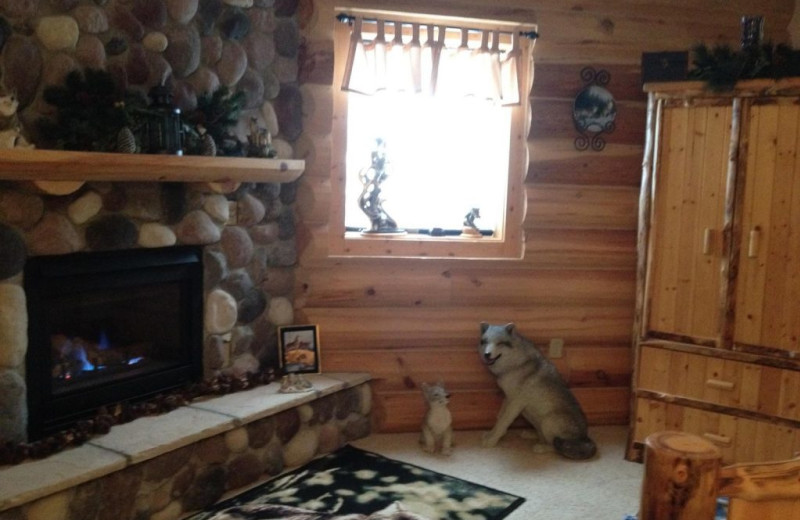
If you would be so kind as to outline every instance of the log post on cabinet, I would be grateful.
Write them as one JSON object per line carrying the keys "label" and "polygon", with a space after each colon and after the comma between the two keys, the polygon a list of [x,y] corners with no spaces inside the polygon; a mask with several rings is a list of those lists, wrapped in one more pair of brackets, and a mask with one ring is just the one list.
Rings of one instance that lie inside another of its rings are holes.
{"label": "log post on cabinet", "polygon": [[[659,119],[658,111],[662,103],[657,102],[655,94],[649,93],[648,99],[644,153],[642,167],[642,178],[639,195],[638,221],[637,232],[637,252],[635,308],[632,336],[632,342],[635,347],[632,371],[632,378],[635,382],[638,377],[638,363],[639,348],[636,348],[644,335],[643,328],[643,318],[645,310],[645,284],[647,265],[647,246],[649,234],[652,186],[655,165],[657,119]],[[627,445],[626,459],[638,461],[642,460],[641,450],[635,447],[634,437],[636,416],[632,413],[630,419],[629,437]],[[637,395],[632,391],[630,399],[631,410],[635,410]]]}
{"label": "log post on cabinet", "polygon": [[712,520],[715,515],[717,492],[717,477],[721,462],[721,452],[716,446],[702,438],[688,433],[672,431],[663,431],[649,435],[645,441],[645,465],[639,516],[639,520]]}

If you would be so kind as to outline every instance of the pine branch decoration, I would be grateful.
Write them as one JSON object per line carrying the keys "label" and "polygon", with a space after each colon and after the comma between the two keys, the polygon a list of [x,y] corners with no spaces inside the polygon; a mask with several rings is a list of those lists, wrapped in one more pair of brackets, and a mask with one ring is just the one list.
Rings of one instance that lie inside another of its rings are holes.
{"label": "pine branch decoration", "polygon": [[73,71],[68,74],[63,85],[50,86],[43,91],[43,99],[58,108],[56,120],[43,118],[38,121],[39,132],[46,145],[60,149],[92,151],[109,151],[114,150],[117,132],[128,123],[128,116],[125,107],[125,96],[119,93],[112,77],[108,72],[96,69],[86,69],[82,71]]}
{"label": "pine branch decoration", "polygon": [[692,47],[694,69],[689,72],[689,77],[705,81],[711,90],[718,91],[728,91],[733,89],[737,81],[742,80],[760,78],[769,78],[776,79],[800,75],[800,55],[789,47],[782,44],[775,46],[769,44],[749,46],[741,50],[735,51],[728,45],[717,45],[711,48],[702,43]]}
{"label": "pine branch decoration", "polygon": [[233,155],[237,152],[228,147],[223,144],[232,140],[229,130],[237,125],[243,107],[245,103],[245,93],[241,91],[231,93],[227,86],[222,86],[212,93],[198,98],[197,107],[192,113],[186,116],[188,121],[193,127],[202,126],[208,134],[217,144],[220,155]]}

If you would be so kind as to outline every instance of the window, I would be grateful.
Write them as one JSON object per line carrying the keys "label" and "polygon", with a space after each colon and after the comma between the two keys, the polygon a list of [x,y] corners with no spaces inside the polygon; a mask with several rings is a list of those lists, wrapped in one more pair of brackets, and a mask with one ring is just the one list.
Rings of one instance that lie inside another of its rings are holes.
{"label": "window", "polygon": [[[532,41],[520,36],[521,24],[459,19],[457,28],[449,20],[414,17],[405,13],[382,13],[386,18],[375,18],[375,14],[356,16],[350,24],[338,24],[336,31],[336,76],[334,86],[333,192],[329,252],[335,256],[519,258],[523,251],[524,177],[527,165],[528,94],[530,90]],[[481,233],[461,233],[466,223]]]}

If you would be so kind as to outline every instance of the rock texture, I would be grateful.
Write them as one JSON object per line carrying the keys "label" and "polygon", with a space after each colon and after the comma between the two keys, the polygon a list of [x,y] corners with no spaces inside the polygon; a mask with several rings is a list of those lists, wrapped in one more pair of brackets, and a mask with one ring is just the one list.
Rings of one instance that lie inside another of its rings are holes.
{"label": "rock texture", "polygon": [[[174,103],[186,112],[197,107],[197,97],[210,94],[221,86],[246,93],[244,120],[259,116],[258,110],[266,101],[273,101],[275,111],[287,119],[286,135],[281,135],[277,124],[269,123],[272,136],[290,144],[297,139],[297,118],[293,117],[301,107],[295,95],[300,69],[299,59],[305,59],[296,12],[272,1],[234,0],[96,0],[92,3],[73,0],[8,0],[0,10],[0,68],[3,72],[3,88],[15,92],[19,101],[24,133],[36,144],[35,120],[53,115],[54,107],[44,101],[43,92],[47,86],[62,84],[68,72],[85,68],[101,69],[110,72],[120,86],[145,94],[155,85],[164,84],[172,87]],[[249,131],[247,125],[236,134],[245,142]]]}
{"label": "rock texture", "polygon": [[[128,467],[120,471],[76,486],[17,508],[3,511],[0,517],[17,520],[61,519],[66,520],[106,519],[112,518],[149,520],[178,519],[194,511],[210,506],[228,492],[236,492],[291,468],[307,463],[314,457],[332,452],[348,442],[369,435],[371,395],[369,385],[365,383],[317,399],[307,404],[253,421],[236,428]],[[0,412],[4,411],[4,395],[20,391],[16,375],[8,376],[0,367]]]}

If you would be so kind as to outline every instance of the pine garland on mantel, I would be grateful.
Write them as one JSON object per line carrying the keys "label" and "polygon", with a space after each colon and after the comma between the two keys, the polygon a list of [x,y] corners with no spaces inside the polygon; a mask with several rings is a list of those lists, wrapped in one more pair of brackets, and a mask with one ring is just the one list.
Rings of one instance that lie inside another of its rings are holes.
{"label": "pine garland on mantel", "polygon": [[30,459],[39,459],[47,457],[68,448],[82,445],[92,438],[109,432],[112,426],[129,422],[141,417],[159,415],[189,404],[200,397],[233,393],[268,384],[276,380],[275,370],[269,369],[263,372],[251,373],[237,377],[223,374],[202,382],[190,384],[144,401],[118,403],[98,409],[94,417],[78,421],[75,425],[33,442],[10,442],[0,443],[0,466],[18,464]]}
{"label": "pine garland on mantel", "polygon": [[728,45],[721,44],[710,47],[704,44],[698,44],[692,48],[693,62],[694,68],[689,71],[689,78],[705,81],[712,91],[728,91],[733,89],[737,81],[749,79],[764,78],[778,79],[782,78],[800,76],[800,52],[793,50],[789,45],[768,43],[760,45],[753,45],[736,51]]}

